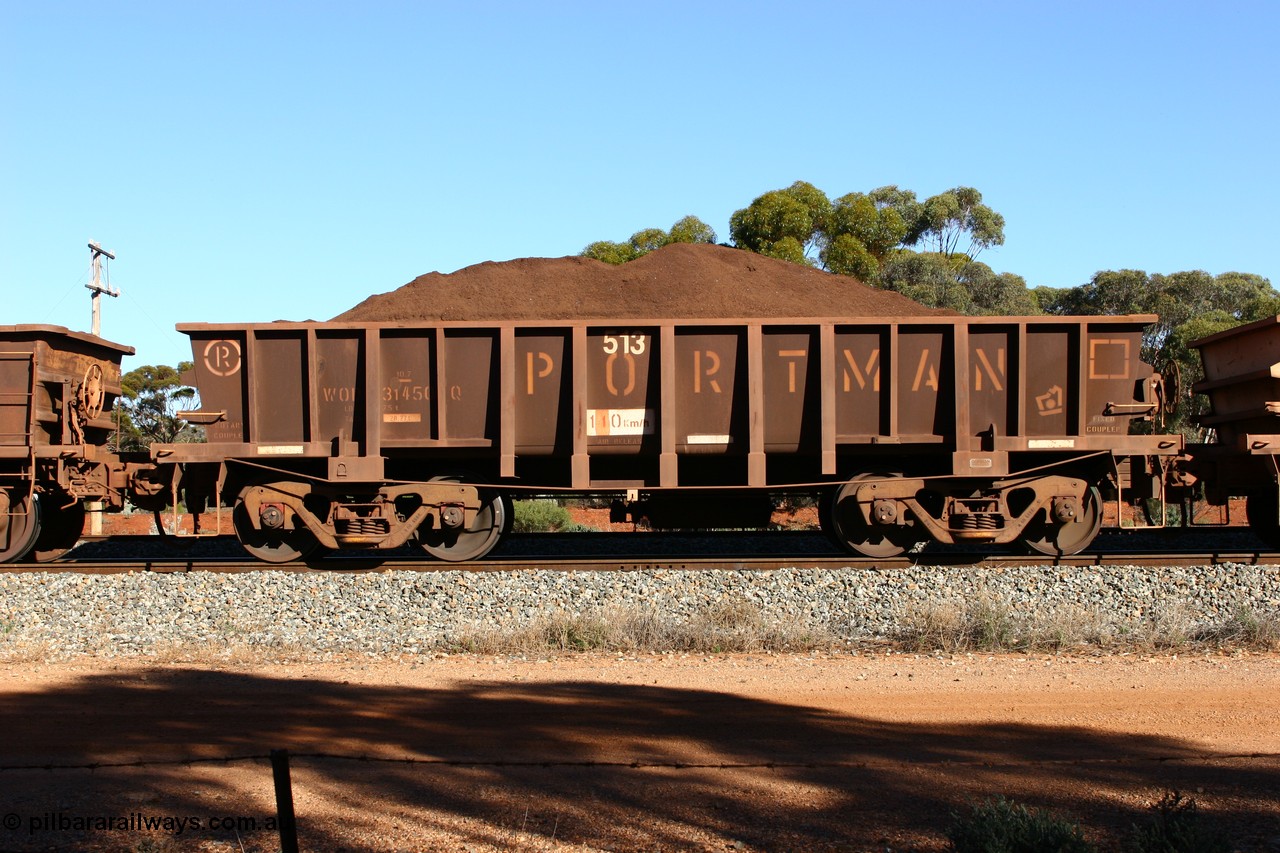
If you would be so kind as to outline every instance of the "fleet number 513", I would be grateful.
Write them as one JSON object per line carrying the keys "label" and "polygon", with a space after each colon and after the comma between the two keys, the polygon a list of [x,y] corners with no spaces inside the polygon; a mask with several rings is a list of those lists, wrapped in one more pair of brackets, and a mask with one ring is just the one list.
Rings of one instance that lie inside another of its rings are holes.
{"label": "fleet number 513", "polygon": [[608,335],[603,337],[603,352],[607,355],[613,355],[620,352],[625,355],[640,355],[644,353],[646,348],[646,335]]}

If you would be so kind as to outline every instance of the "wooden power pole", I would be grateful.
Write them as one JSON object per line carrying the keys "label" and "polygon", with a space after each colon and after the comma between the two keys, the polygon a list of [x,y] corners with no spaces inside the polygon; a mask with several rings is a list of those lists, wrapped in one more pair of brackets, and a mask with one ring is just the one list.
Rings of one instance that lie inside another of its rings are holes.
{"label": "wooden power pole", "polygon": [[108,280],[104,286],[102,277],[103,259],[115,260],[115,255],[104,249],[93,240],[87,244],[91,251],[92,261],[92,282],[85,287],[92,291],[92,310],[91,333],[96,336],[101,336],[101,321],[100,298],[102,294],[114,297],[119,297],[120,293],[118,289],[112,289]]}
{"label": "wooden power pole", "polygon": [[[101,336],[101,316],[100,299],[103,294],[118,298],[120,290],[112,289],[107,275],[107,283],[103,285],[103,258],[114,260],[115,256],[92,240],[88,244],[92,258],[92,283],[85,285],[92,292],[92,308],[91,333],[95,336]],[[86,504],[90,521],[90,533],[94,535],[102,534],[102,501],[91,501]]]}

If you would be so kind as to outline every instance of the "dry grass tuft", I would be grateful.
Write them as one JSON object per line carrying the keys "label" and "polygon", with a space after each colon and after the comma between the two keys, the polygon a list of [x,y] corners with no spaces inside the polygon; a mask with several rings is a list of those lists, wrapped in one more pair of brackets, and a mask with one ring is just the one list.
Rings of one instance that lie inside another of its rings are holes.
{"label": "dry grass tuft", "polygon": [[985,591],[971,599],[960,601],[929,601],[909,607],[901,616],[900,629],[895,639],[907,650],[952,652],[1010,650],[1022,651],[1041,650],[1062,651],[1095,643],[1100,635],[1100,621],[1096,615],[1077,608],[1047,611],[1037,614],[1018,610],[1006,599]]}
{"label": "dry grass tuft", "polygon": [[482,654],[532,654],[576,651],[729,653],[755,651],[801,652],[841,645],[828,630],[766,617],[756,605],[738,600],[724,600],[685,619],[669,616],[652,607],[608,608],[581,614],[559,612],[543,616],[525,624],[474,629],[456,637],[450,645],[454,650]]}
{"label": "dry grass tuft", "polygon": [[45,640],[15,639],[6,637],[0,643],[0,663],[13,664],[29,664],[44,663],[60,659],[65,656],[58,655],[51,643]]}
{"label": "dry grass tuft", "polygon": [[[387,653],[413,655],[443,651],[490,655],[540,656],[575,652],[721,654],[759,652],[794,653],[892,647],[915,652],[1172,652],[1195,649],[1280,651],[1280,609],[1260,611],[1243,603],[1218,623],[1206,623],[1201,613],[1185,602],[1157,602],[1126,622],[1078,607],[1029,609],[986,589],[966,599],[927,600],[904,607],[893,636],[850,637],[828,625],[785,614],[771,615],[749,600],[726,598],[684,617],[653,605],[602,607],[582,613],[553,611],[524,622],[474,626],[446,639],[422,637],[404,650]],[[306,663],[346,654],[384,656],[358,648],[358,642],[345,649],[311,649],[296,641],[263,635],[264,625],[228,622],[221,627],[221,642],[164,642],[142,651],[121,651],[105,636],[75,652],[57,648],[48,638],[0,626],[0,664],[46,663],[78,656],[150,658],[161,664],[233,665],[257,663]]]}
{"label": "dry grass tuft", "polygon": [[1212,645],[1263,651],[1280,651],[1280,611],[1262,613],[1241,604],[1230,617],[1219,625],[1200,631],[1197,638],[1200,642]]}
{"label": "dry grass tuft", "polygon": [[906,650],[955,652],[976,651],[1011,651],[1044,652],[1076,650],[1122,651],[1170,651],[1205,648],[1226,648],[1268,651],[1280,650],[1280,612],[1264,613],[1243,606],[1222,623],[1205,625],[1191,606],[1185,603],[1168,603],[1150,607],[1142,617],[1128,623],[1108,623],[1099,613],[1078,608],[1054,609],[1036,613],[1017,608],[1007,599],[985,590],[969,600],[928,601],[908,607],[900,617],[900,628],[894,640]]}

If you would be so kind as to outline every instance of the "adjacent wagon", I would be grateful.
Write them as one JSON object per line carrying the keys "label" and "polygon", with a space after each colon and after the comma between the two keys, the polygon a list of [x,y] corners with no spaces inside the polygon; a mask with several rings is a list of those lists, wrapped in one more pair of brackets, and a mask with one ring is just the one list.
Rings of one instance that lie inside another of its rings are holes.
{"label": "adjacent wagon", "polygon": [[1192,343],[1199,350],[1205,378],[1192,389],[1207,396],[1210,410],[1198,420],[1214,432],[1215,442],[1191,447],[1186,471],[1204,486],[1204,496],[1210,504],[1225,505],[1231,496],[1245,495],[1248,520],[1255,533],[1274,547],[1280,547],[1280,495],[1276,481],[1280,470],[1280,316],[1235,327]]}
{"label": "adjacent wagon", "polygon": [[58,326],[42,325],[0,326],[0,563],[29,556],[39,560],[54,559],[76,544],[85,526],[85,501],[101,501],[109,508],[121,508],[126,475],[118,457],[107,448],[114,426],[110,416],[115,398],[121,393],[121,359],[134,353],[133,348]]}

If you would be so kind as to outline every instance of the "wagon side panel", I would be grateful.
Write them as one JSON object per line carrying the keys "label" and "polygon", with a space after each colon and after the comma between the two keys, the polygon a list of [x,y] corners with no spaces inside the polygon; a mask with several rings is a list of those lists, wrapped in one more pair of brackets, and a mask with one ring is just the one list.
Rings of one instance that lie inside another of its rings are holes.
{"label": "wagon side panel", "polygon": [[208,422],[205,426],[207,443],[242,443],[250,440],[248,417],[249,371],[246,366],[247,330],[196,326],[179,328],[190,335],[196,386],[200,396],[202,411],[209,414]]}

